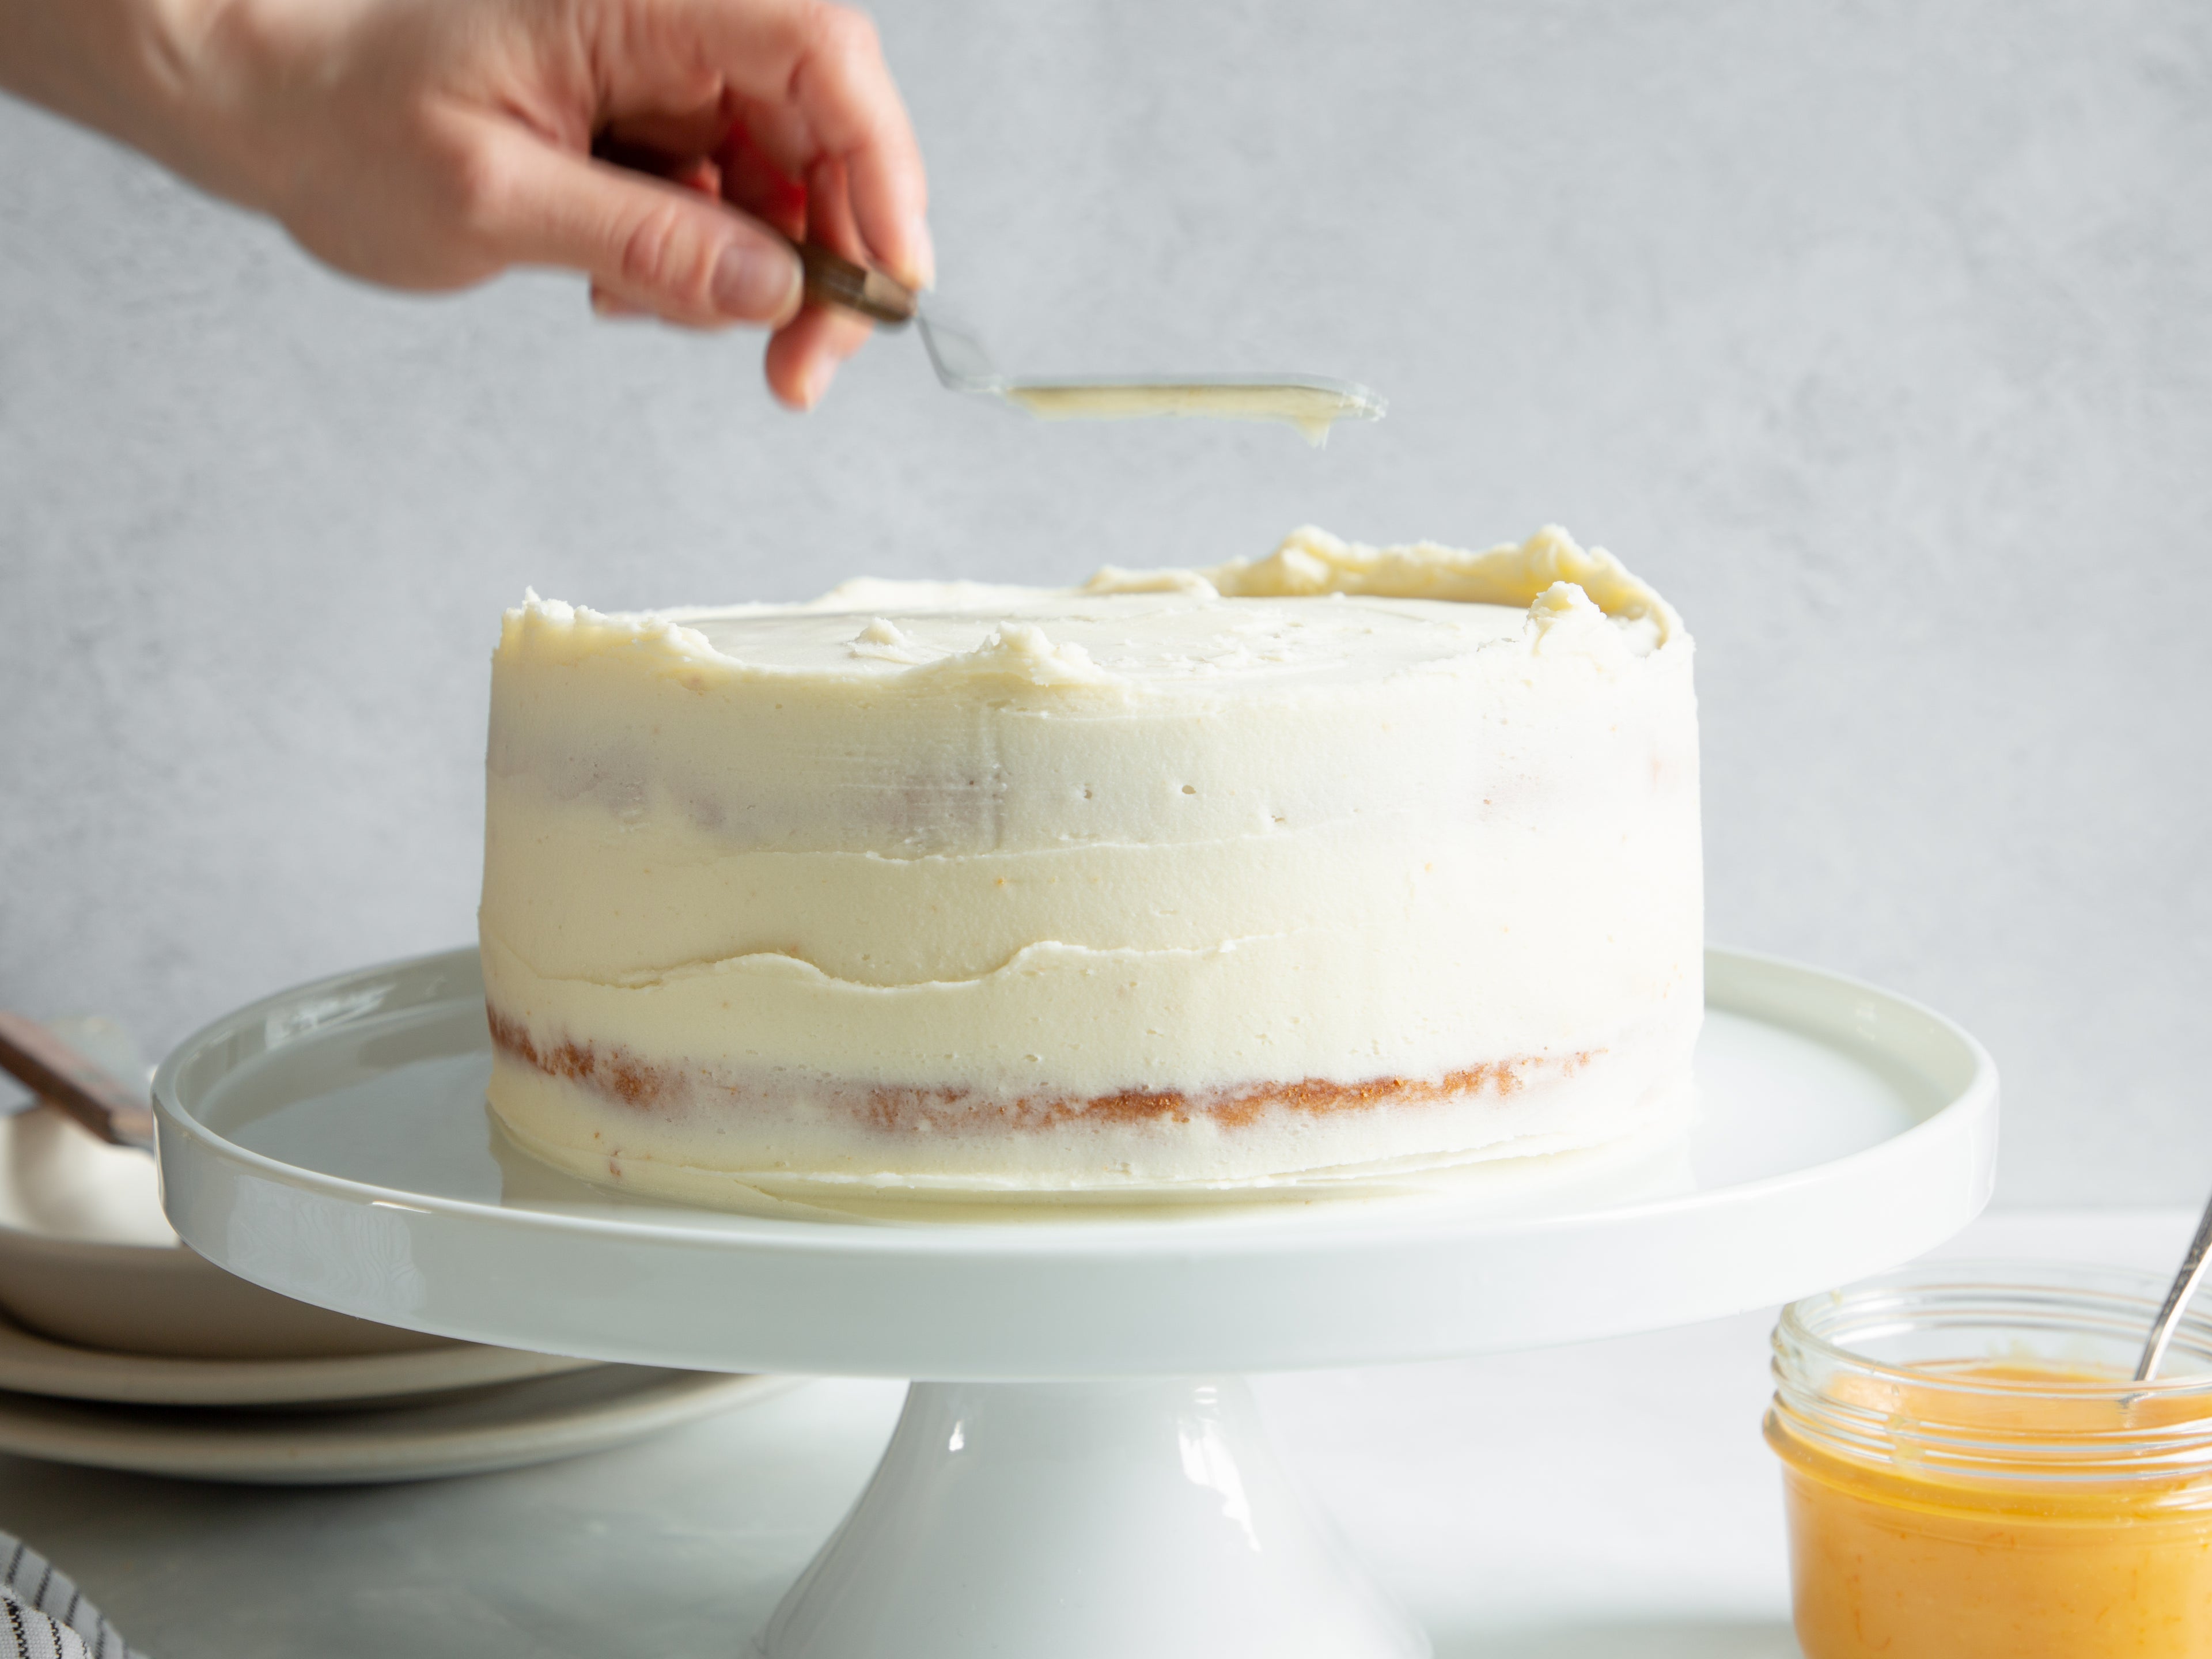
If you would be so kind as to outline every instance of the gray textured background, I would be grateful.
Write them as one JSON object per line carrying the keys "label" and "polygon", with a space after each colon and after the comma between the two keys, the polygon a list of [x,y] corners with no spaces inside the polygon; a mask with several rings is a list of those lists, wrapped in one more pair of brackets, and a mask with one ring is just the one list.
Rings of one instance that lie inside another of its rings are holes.
{"label": "gray textured background", "polygon": [[1978,1030],[2006,1068],[2006,1202],[2186,1200],[2212,1179],[2201,1011],[2212,982],[2204,714],[2212,708],[2212,10],[2197,0],[1842,3],[1178,4],[1176,0],[897,0],[879,13],[931,161],[944,288],[1021,368],[1288,367],[1368,380],[1393,398],[1391,418],[1315,453],[1273,428],[1041,427],[937,392],[910,337],[872,346],[814,416],[786,416],[757,386],[757,343],[592,322],[576,282],[532,276],[442,301],[369,293],[313,268],[283,237],[22,106],[0,106],[0,1002],[40,1015],[111,1010],[161,1048],[232,1005],[300,978],[471,936],[488,656],[500,610],[525,586],[602,607],[803,595],[853,572],[1073,580],[1097,565],[1257,556],[1304,520],[1359,538],[1494,542],[1553,520],[1620,554],[1680,604],[1700,642],[1711,935],[1859,972],[1929,1000]]}

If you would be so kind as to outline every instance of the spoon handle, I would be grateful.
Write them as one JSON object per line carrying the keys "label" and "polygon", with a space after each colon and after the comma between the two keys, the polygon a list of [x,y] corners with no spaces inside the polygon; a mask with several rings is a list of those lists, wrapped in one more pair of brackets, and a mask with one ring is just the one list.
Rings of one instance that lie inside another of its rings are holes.
{"label": "spoon handle", "polygon": [[2151,1380],[2163,1361],[2178,1322],[2202,1282],[2212,1256],[2212,1201],[2208,1203],[2185,1258],[2154,1324],[2133,1380],[2140,1382]]}
{"label": "spoon handle", "polygon": [[103,1140],[117,1145],[150,1150],[155,1141],[152,1112],[125,1085],[43,1027],[21,1016],[0,1010],[0,1068],[14,1075],[40,1097],[64,1111]]}

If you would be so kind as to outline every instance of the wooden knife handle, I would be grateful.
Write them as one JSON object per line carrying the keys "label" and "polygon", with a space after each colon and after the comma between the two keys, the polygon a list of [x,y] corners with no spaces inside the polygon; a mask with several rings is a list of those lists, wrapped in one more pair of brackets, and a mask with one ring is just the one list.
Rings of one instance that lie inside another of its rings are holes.
{"label": "wooden knife handle", "polygon": [[149,1109],[133,1091],[43,1027],[20,1015],[0,1010],[0,1065],[40,1097],[73,1117],[100,1139],[116,1145],[150,1149],[154,1141],[154,1120]]}

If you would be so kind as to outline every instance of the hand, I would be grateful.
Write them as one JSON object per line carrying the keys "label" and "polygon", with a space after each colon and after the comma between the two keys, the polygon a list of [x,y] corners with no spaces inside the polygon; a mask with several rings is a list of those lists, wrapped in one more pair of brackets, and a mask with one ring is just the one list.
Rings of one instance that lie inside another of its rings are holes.
{"label": "hand", "polygon": [[827,0],[0,0],[0,80],[144,149],[204,186],[275,216],[307,249],[344,272],[400,289],[447,289],[473,285],[514,264],[565,266],[589,275],[595,307],[606,314],[647,313],[689,327],[769,325],[767,379],[784,403],[809,408],[868,331],[860,318],[800,304],[799,264],[784,238],[810,235],[915,286],[933,277],[923,167],[909,124],[868,20]]}

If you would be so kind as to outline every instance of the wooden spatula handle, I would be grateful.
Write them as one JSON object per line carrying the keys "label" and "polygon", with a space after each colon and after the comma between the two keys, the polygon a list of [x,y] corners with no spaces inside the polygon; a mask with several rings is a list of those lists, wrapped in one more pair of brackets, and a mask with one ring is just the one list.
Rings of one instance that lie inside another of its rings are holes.
{"label": "wooden spatula handle", "polygon": [[884,273],[847,259],[817,244],[809,242],[795,245],[802,264],[806,298],[816,302],[840,306],[893,328],[912,320],[919,305],[917,295]]}

